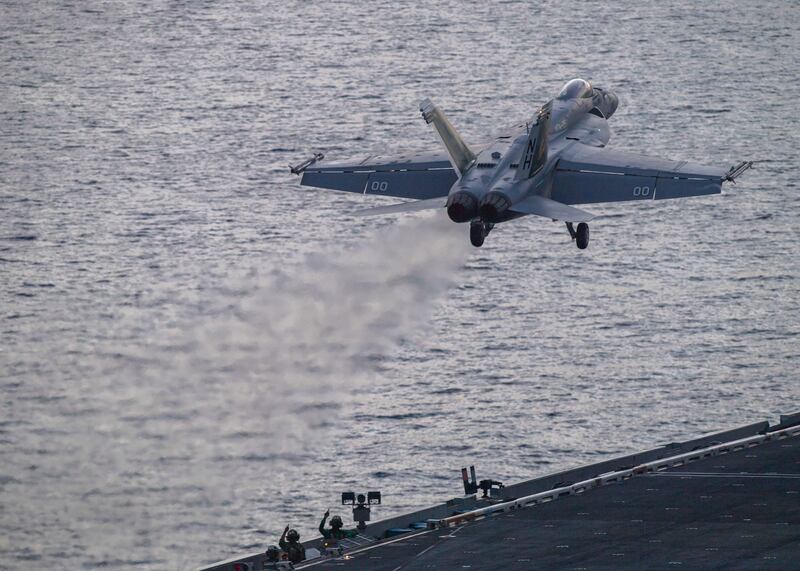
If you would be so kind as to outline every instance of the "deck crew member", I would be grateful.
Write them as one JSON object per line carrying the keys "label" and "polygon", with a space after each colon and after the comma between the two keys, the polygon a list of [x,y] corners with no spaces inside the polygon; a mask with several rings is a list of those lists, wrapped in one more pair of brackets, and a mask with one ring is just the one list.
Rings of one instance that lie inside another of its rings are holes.
{"label": "deck crew member", "polygon": [[281,550],[275,545],[270,545],[266,551],[266,560],[263,567],[265,570],[270,569],[279,569],[278,565],[280,561]]}
{"label": "deck crew member", "polygon": [[324,538],[338,540],[355,537],[357,534],[357,530],[351,530],[343,529],[343,523],[340,516],[336,515],[331,518],[330,525],[330,529],[326,529],[325,526],[326,521],[330,514],[328,509],[325,513],[319,525],[319,530]]}
{"label": "deck crew member", "polygon": [[279,541],[280,548],[284,550],[287,554],[289,561],[293,563],[298,563],[306,559],[305,547],[298,541],[300,537],[298,532],[287,525],[283,532]]}

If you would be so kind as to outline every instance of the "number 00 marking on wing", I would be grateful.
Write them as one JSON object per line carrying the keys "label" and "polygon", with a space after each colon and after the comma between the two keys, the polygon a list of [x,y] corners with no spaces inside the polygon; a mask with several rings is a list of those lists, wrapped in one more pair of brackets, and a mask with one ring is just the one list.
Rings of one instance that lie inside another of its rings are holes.
{"label": "number 00 marking on wing", "polygon": [[650,192],[650,190],[649,186],[637,186],[633,188],[633,195],[638,197],[639,196],[645,197],[649,196]]}
{"label": "number 00 marking on wing", "polygon": [[374,192],[384,192],[388,190],[388,182],[384,181],[373,181],[370,186],[370,190]]}

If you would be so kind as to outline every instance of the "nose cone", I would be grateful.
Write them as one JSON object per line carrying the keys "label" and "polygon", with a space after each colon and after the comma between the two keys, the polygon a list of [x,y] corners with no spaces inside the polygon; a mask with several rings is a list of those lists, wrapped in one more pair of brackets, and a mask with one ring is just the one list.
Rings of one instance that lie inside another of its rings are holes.
{"label": "nose cone", "polygon": [[617,109],[619,102],[618,98],[613,91],[600,87],[594,87],[593,104],[602,112],[603,116],[607,119],[611,117]]}
{"label": "nose cone", "polygon": [[469,221],[476,217],[478,208],[478,202],[476,197],[470,193],[465,191],[459,191],[450,195],[447,202],[447,211],[448,215],[453,222],[461,223]]}
{"label": "nose cone", "polygon": [[618,98],[613,91],[600,88],[596,91],[599,92],[599,97],[595,97],[595,104],[602,112],[605,118],[607,119],[611,117],[617,109],[619,102]]}
{"label": "nose cone", "polygon": [[492,223],[498,222],[500,217],[511,207],[512,203],[510,199],[503,193],[496,191],[490,191],[483,199],[478,210],[478,214],[484,221]]}

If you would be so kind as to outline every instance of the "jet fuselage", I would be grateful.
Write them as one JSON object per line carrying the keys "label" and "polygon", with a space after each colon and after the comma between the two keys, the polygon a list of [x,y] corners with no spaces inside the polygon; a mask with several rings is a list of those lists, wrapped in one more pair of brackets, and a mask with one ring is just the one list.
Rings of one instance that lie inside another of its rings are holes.
{"label": "jet fuselage", "polygon": [[[547,140],[537,142],[544,147],[544,163],[532,177],[520,177],[516,175],[520,162],[529,157],[526,153],[526,145],[533,145],[531,131],[537,127],[542,117],[525,124],[516,136],[502,138],[479,153],[471,165],[453,185],[448,195],[447,210],[449,217],[455,222],[468,222],[478,219],[488,223],[504,222],[520,215],[510,210],[511,206],[533,192],[545,194],[543,186],[550,180],[549,174],[558,159],[559,152],[565,148],[571,130],[592,115],[588,122],[603,122],[614,113],[619,102],[613,92],[598,88],[593,88],[585,81],[577,79],[568,82],[556,98],[545,104],[549,110],[548,127],[542,136]],[[604,129],[594,127],[593,131],[599,132]]]}

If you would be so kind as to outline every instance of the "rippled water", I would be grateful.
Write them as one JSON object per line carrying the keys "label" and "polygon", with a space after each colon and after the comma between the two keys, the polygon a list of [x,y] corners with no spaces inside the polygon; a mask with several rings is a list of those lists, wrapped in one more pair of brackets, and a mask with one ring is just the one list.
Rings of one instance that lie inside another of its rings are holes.
{"label": "rippled water", "polygon": [[[287,522],[309,538],[321,513],[346,489],[384,491],[383,517],[459,494],[459,467],[474,462],[481,476],[509,481],[798,409],[798,160],[798,7],[795,3],[734,1],[703,8],[693,3],[523,3],[278,2],[257,4],[210,2],[4,3],[0,8],[0,403],[0,567],[185,569],[270,543]],[[499,226],[479,251],[467,246],[467,229],[421,213],[406,218],[359,219],[350,212],[379,200],[301,188],[284,166],[321,149],[331,158],[438,148],[436,137],[418,116],[418,99],[432,97],[470,141],[482,141],[493,129],[528,117],[570,77],[581,76],[617,90],[622,105],[611,121],[613,147],[725,166],[743,158],[765,160],[721,196],[682,201],[589,206],[597,214],[589,250],[577,251],[561,225],[533,217]]]}

